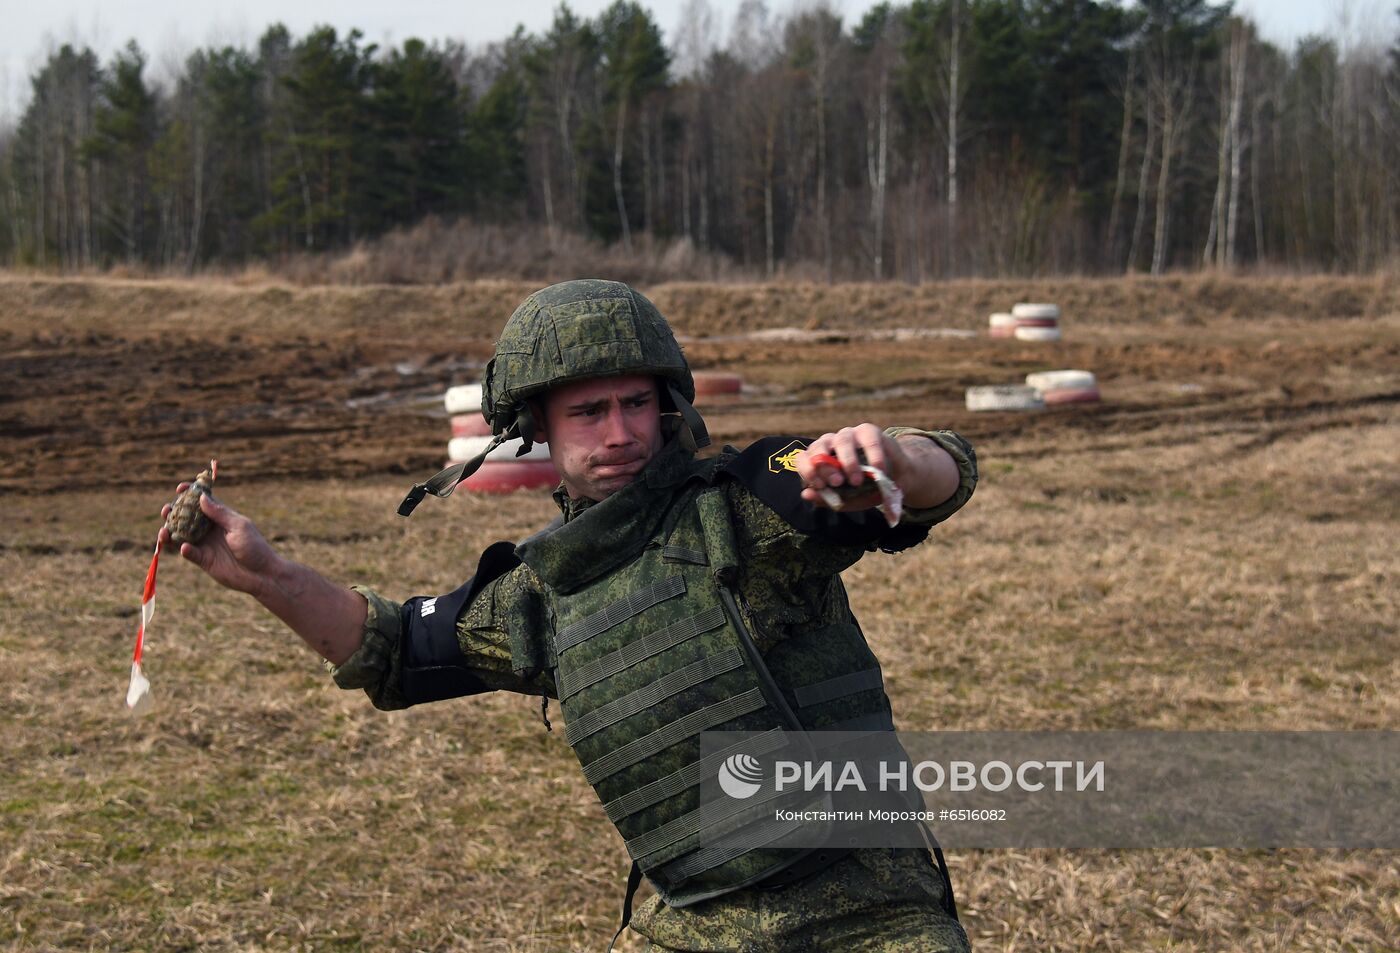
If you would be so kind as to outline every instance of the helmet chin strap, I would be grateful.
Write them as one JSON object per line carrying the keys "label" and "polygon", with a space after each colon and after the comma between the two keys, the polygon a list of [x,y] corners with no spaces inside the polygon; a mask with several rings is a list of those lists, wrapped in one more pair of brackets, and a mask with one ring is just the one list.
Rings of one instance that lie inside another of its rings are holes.
{"label": "helmet chin strap", "polygon": [[536,422],[527,404],[522,404],[516,415],[512,428],[523,442],[522,446],[515,455],[519,458],[529,452],[535,440],[537,431]]}
{"label": "helmet chin strap", "polygon": [[685,399],[673,381],[668,378],[666,382],[668,393],[673,405],[680,414],[682,423],[679,433],[679,437],[684,447],[693,453],[701,448],[709,446],[710,440],[707,429],[701,416],[691,403]]}
{"label": "helmet chin strap", "polygon": [[510,428],[495,436],[483,451],[470,459],[452,465],[442,470],[426,481],[414,485],[398,507],[398,515],[408,517],[429,492],[439,498],[448,498],[459,483],[477,471],[490,453],[503,443],[519,435],[514,424]]}

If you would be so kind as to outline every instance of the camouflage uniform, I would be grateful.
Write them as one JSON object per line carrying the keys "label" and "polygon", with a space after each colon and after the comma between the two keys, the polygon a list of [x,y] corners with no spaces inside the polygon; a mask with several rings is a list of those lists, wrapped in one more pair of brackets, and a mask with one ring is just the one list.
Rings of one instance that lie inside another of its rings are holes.
{"label": "camouflage uniform", "polygon": [[[751,887],[679,908],[652,897],[639,911],[633,926],[660,950],[963,950],[967,945],[962,928],[942,911],[943,882],[924,851],[863,849],[779,890]],[[803,530],[777,509],[813,509],[798,499],[801,483],[794,470],[776,465],[761,494],[740,479],[718,481],[731,512],[740,572],[738,586],[752,615],[755,642],[781,682],[801,672],[802,659],[783,658],[782,645],[792,635],[853,621],[839,574],[868,550],[904,548],[921,540],[930,526],[950,516],[969,499],[977,479],[975,456],[965,441],[951,432],[892,428],[890,434],[918,433],[932,439],[951,454],[960,470],[960,486],[950,499],[937,507],[907,511],[899,527],[863,543],[840,543]],[[458,616],[455,636],[481,687],[557,697],[548,589],[529,565],[522,564],[484,586]],[[388,710],[406,705],[401,689],[403,627],[400,605],[357,586],[370,603],[362,647],[333,674],[341,688],[364,688],[376,707]],[[673,440],[658,454],[638,481],[661,469],[694,466],[690,453]],[[554,494],[567,525],[597,503],[569,498],[561,488]],[[670,505],[664,490],[649,498],[658,508]],[[728,447],[720,459],[732,459],[738,452]],[[879,702],[889,711],[881,689]]]}

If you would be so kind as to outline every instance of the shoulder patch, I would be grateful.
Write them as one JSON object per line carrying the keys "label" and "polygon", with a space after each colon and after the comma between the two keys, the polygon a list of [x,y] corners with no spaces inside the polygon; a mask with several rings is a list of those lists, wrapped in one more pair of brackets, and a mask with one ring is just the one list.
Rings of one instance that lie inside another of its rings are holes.
{"label": "shoulder patch", "polygon": [[810,441],[799,438],[794,438],[769,455],[767,460],[769,473],[780,474],[784,472],[797,473],[795,458],[810,445]]}
{"label": "shoulder patch", "polygon": [[795,465],[795,457],[810,445],[811,439],[785,435],[760,439],[721,465],[720,472],[738,481],[798,532],[833,544],[898,551],[919,542],[927,536],[928,528],[903,524],[890,528],[877,510],[842,513],[814,505],[801,498],[802,482]]}

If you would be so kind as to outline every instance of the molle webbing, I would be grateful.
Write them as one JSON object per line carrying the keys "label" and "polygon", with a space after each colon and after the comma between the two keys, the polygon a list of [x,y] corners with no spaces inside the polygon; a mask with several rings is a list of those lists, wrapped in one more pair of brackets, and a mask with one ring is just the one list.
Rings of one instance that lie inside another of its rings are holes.
{"label": "molle webbing", "polygon": [[683,561],[698,565],[708,565],[708,560],[706,554],[700,550],[678,545],[665,545],[662,550],[663,559]]}
{"label": "molle webbing", "polygon": [[[836,854],[802,849],[792,854],[779,849],[794,839],[787,827],[772,824],[774,808],[815,804],[812,793],[788,791],[780,798],[767,786],[749,799],[704,799],[702,790],[728,758],[741,753],[781,755],[803,728],[866,731],[892,727],[878,672],[847,678],[876,664],[856,627],[845,619],[818,619],[788,637],[804,641],[800,676],[777,679],[757,645],[754,618],[744,595],[766,595],[767,579],[747,579],[755,591],[742,594],[736,589],[744,563],[728,488],[707,479],[657,488],[657,507],[624,506],[651,486],[641,480],[550,535],[550,548],[528,547],[520,555],[548,588],[554,628],[555,677],[567,719],[566,735],[604,809],[666,903],[683,907],[757,882],[802,855],[824,867]],[[711,730],[760,733],[719,753],[701,749],[701,733]],[[797,736],[797,751],[810,754],[816,739]],[[812,683],[798,695],[793,688],[803,681]]]}
{"label": "molle webbing", "polygon": [[769,844],[797,830],[802,824],[802,820],[791,820],[780,824],[764,823],[750,825],[714,844],[690,854],[662,869],[659,873],[668,884],[678,884],[693,876],[718,866],[741,855]]}
{"label": "molle webbing", "polygon": [[699,784],[704,776],[715,773],[726,758],[735,753],[765,754],[783,747],[786,743],[782,728],[774,728],[753,739],[737,742],[700,760],[696,761],[669,775],[604,804],[605,813],[615,824],[633,814]]}
{"label": "molle webbing", "polygon": [[683,576],[677,575],[633,592],[622,599],[566,627],[556,635],[556,652],[560,653],[605,631],[665,600],[685,592],[686,588]]}
{"label": "molle webbing", "polygon": [[794,694],[797,704],[804,708],[813,706],[863,691],[879,688],[883,686],[880,668],[872,668],[839,676],[813,684],[796,688]]}
{"label": "molle webbing", "polygon": [[891,715],[886,712],[881,711],[865,714],[824,726],[814,730],[814,744],[818,747],[822,747],[824,743],[821,737],[822,732],[875,732],[879,731],[890,732],[894,731]]}
{"label": "molle webbing", "polygon": [[699,660],[669,673],[645,686],[586,712],[566,725],[566,739],[571,746],[596,733],[718,675],[740,667],[743,663],[743,655],[739,649],[735,648]]}
{"label": "molle webbing", "polygon": [[717,629],[725,623],[722,607],[715,606],[646,634],[638,640],[562,674],[559,681],[560,699],[566,700],[586,688],[700,634]]}
{"label": "molle webbing", "polygon": [[[727,797],[710,801],[687,813],[626,843],[629,854],[650,869],[664,864],[689,851],[694,845],[686,842],[693,836],[735,818],[740,818],[740,826],[769,813],[766,807],[761,811],[755,810],[774,800],[784,798],[793,799],[794,793],[776,789],[763,793],[751,800],[737,801]],[[739,817],[751,814],[755,817]]]}
{"label": "molle webbing", "polygon": [[594,787],[606,778],[687,738],[763,707],[765,703],[762,690],[755,688],[688,714],[625,745],[583,766],[585,777]]}

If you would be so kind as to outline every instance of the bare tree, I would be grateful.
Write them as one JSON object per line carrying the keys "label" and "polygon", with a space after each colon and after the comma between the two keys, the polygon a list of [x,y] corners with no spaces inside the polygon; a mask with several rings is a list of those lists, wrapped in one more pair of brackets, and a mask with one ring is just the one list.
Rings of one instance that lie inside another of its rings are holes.
{"label": "bare tree", "polygon": [[1122,121],[1114,187],[1107,230],[1109,260],[1117,266],[1121,246],[1120,229],[1120,212],[1126,185],[1127,171],[1135,113],[1134,93],[1136,86],[1136,47],[1130,47],[1127,65],[1123,75],[1120,98],[1123,104]]}
{"label": "bare tree", "polygon": [[884,279],[884,258],[893,114],[891,108],[892,74],[900,48],[899,20],[892,16],[886,16],[873,24],[864,42],[863,84],[862,105],[865,125],[864,148],[865,177],[869,192],[872,238],[871,263],[874,280]]}
{"label": "bare tree", "polygon": [[[682,7],[675,45],[675,64],[677,76],[683,86],[680,99],[682,116],[684,120],[679,160],[680,184],[680,204],[682,231],[691,241],[698,241],[696,223],[692,218],[692,208],[696,203],[696,181],[703,178],[703,151],[700,147],[701,128],[704,120],[702,113],[702,94],[705,66],[716,46],[714,13],[708,0],[686,0]],[[700,218],[705,218],[705,194],[700,191]],[[699,238],[699,243],[703,246],[705,238]]]}
{"label": "bare tree", "polygon": [[1225,243],[1222,263],[1225,268],[1234,268],[1236,257],[1239,206],[1240,202],[1242,154],[1251,144],[1242,134],[1243,105],[1246,82],[1248,57],[1251,41],[1251,33],[1248,23],[1238,18],[1231,20],[1231,39],[1228,64],[1231,87],[1229,114],[1230,182],[1225,223]]}
{"label": "bare tree", "polygon": [[1155,101],[1158,113],[1160,142],[1153,251],[1150,273],[1157,275],[1165,270],[1168,253],[1170,202],[1171,198],[1173,161],[1185,138],[1192,117],[1199,57],[1195,50],[1183,61],[1159,41],[1148,61],[1147,70],[1149,93]]}
{"label": "bare tree", "polygon": [[1136,270],[1146,218],[1148,197],[1150,193],[1150,179],[1155,152],[1157,131],[1156,113],[1157,105],[1155,97],[1149,95],[1146,100],[1145,126],[1146,134],[1138,176],[1136,210],[1126,266],[1128,271]]}
{"label": "bare tree", "polygon": [[829,283],[833,278],[833,255],[831,213],[828,192],[830,176],[828,118],[838,56],[842,47],[840,19],[825,0],[818,0],[815,6],[796,15],[790,27],[804,64],[811,93],[816,131],[813,145],[815,157],[815,200],[824,275]]}
{"label": "bare tree", "polygon": [[957,271],[957,241],[960,145],[968,133],[961,121],[963,101],[967,91],[967,79],[963,69],[962,5],[958,0],[952,0],[948,4],[928,3],[911,7],[909,17],[898,18],[909,23],[910,39],[904,44],[905,68],[911,77],[919,99],[942,147],[942,156],[934,155],[930,168],[943,168],[945,183],[945,274]]}
{"label": "bare tree", "polygon": [[785,85],[782,67],[778,60],[778,26],[770,17],[766,5],[760,0],[746,0],[740,7],[732,28],[730,46],[736,60],[748,68],[743,97],[745,106],[740,117],[745,127],[746,151],[756,169],[757,184],[761,195],[765,273],[771,277],[776,271],[776,182],[778,155],[778,127],[785,105]]}
{"label": "bare tree", "polygon": [[952,0],[951,25],[948,61],[947,100],[947,163],[948,185],[947,222],[947,245],[951,271],[956,274],[957,268],[958,152],[958,127],[962,101],[965,91],[960,79],[961,44],[960,39],[961,10],[959,0]]}

